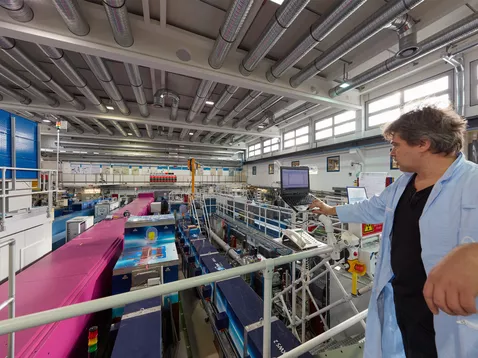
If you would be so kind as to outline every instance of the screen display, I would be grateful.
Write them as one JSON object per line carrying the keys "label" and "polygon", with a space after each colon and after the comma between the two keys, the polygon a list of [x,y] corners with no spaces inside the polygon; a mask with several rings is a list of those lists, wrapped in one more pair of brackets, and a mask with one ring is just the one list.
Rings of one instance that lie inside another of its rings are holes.
{"label": "screen display", "polygon": [[282,169],[282,189],[305,189],[309,188],[309,174],[307,169],[303,170],[295,169]]}
{"label": "screen display", "polygon": [[366,191],[364,187],[347,187],[348,200],[349,204],[353,204],[358,203],[362,201],[367,200],[367,196]]}

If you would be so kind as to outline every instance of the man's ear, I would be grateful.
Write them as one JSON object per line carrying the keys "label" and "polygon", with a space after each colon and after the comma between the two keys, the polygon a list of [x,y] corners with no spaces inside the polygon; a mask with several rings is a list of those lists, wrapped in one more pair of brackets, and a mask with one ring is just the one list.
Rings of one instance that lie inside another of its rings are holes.
{"label": "man's ear", "polygon": [[431,144],[430,140],[424,138],[420,140],[418,147],[419,147],[420,151],[425,152],[429,150],[431,145]]}

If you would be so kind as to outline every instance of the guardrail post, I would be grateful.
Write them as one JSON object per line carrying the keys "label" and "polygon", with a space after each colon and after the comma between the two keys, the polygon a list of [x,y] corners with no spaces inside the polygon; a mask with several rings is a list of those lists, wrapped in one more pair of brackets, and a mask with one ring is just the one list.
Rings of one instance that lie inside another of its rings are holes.
{"label": "guardrail post", "polygon": [[272,299],[272,281],[274,270],[274,263],[269,260],[266,260],[266,267],[263,272],[264,278],[264,301],[263,324],[263,358],[270,358],[271,338],[271,321]]}
{"label": "guardrail post", "polygon": [[[9,245],[9,265],[8,284],[9,298],[11,301],[9,305],[9,319],[14,318],[15,316],[15,255],[15,239]],[[8,333],[8,357],[14,357],[15,347],[15,332]]]}
{"label": "guardrail post", "polygon": [[48,209],[47,216],[49,219],[51,215],[52,205],[52,190],[51,185],[52,179],[51,175],[52,173],[50,169],[48,172]]}
{"label": "guardrail post", "polygon": [[5,222],[6,211],[6,169],[2,167],[2,216],[1,220],[0,231],[4,231],[6,228],[6,220]]}

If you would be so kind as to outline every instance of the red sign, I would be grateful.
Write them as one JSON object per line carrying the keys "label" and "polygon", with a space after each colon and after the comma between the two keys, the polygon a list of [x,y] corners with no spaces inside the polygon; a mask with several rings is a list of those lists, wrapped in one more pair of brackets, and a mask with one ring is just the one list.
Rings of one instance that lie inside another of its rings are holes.
{"label": "red sign", "polygon": [[383,229],[383,224],[362,224],[362,237],[365,237],[375,235],[381,233]]}

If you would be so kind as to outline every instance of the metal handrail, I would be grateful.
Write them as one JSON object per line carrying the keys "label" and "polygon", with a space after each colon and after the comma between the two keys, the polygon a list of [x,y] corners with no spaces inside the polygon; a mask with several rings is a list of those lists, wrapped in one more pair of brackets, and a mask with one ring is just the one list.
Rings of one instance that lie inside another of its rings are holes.
{"label": "metal handrail", "polygon": [[[0,310],[1,310],[8,306],[9,310],[8,315],[9,319],[13,319],[15,316],[15,239],[8,239],[0,243],[0,248],[9,245],[9,259],[8,282],[8,299],[0,304]],[[7,349],[8,353],[8,357],[14,357],[15,347],[15,332],[9,332],[8,337]]]}

